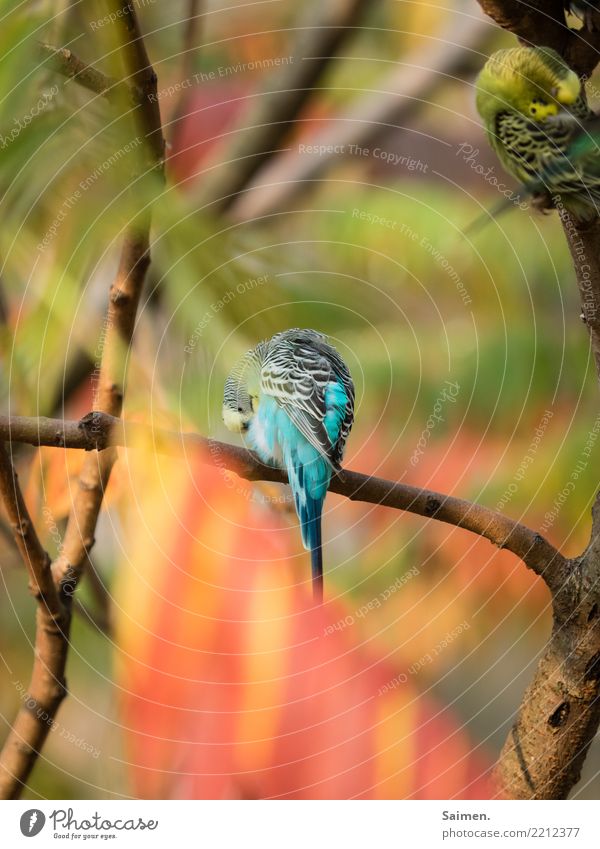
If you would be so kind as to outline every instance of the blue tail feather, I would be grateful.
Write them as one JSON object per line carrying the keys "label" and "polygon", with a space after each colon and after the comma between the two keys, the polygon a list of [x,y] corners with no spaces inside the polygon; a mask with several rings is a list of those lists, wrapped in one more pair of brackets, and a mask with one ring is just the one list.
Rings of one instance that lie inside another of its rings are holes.
{"label": "blue tail feather", "polygon": [[321,532],[321,522],[322,502],[307,497],[307,508],[298,512],[302,523],[302,535],[305,546],[310,549],[311,557],[313,596],[315,601],[319,604],[323,598],[323,566]]}
{"label": "blue tail feather", "polygon": [[301,525],[303,545],[311,552],[311,558],[313,593],[316,602],[321,602],[323,595],[323,566],[321,532],[321,519],[323,500],[312,498],[304,492],[304,499],[300,496],[296,498],[296,506]]}
{"label": "blue tail feather", "polygon": [[305,470],[302,464],[297,462],[288,469],[288,475],[294,496],[295,504],[301,527],[302,540],[305,548],[311,552],[313,594],[315,601],[320,602],[323,597],[323,567],[321,533],[321,519],[324,496],[314,498],[307,491]]}

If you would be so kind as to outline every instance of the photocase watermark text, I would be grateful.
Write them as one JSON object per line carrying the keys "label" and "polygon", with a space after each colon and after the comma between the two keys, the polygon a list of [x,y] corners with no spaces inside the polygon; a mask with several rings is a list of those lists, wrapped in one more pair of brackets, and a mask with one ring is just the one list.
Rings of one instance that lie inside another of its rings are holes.
{"label": "photocase watermark text", "polygon": [[427,446],[431,437],[431,433],[438,423],[445,421],[444,417],[441,414],[445,403],[456,403],[456,398],[460,390],[460,386],[457,382],[453,382],[446,380],[444,386],[435,401],[433,409],[426,422],[426,425],[421,434],[410,459],[410,463],[413,467],[417,465]]}
{"label": "photocase watermark text", "polygon": [[478,160],[481,151],[470,143],[464,142],[458,146],[455,156],[462,156],[464,162],[478,175],[482,177],[491,186],[515,205],[523,210],[527,210],[529,208],[527,203],[521,199],[521,196],[515,192],[503,182],[499,181],[495,173],[495,167],[492,165],[486,169]]}

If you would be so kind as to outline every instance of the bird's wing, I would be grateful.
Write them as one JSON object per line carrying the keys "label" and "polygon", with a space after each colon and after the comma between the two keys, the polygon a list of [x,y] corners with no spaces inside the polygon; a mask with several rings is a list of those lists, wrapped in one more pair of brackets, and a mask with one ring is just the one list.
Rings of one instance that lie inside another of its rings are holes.
{"label": "bird's wing", "polygon": [[540,181],[540,177],[550,162],[562,157],[567,151],[578,125],[576,120],[570,116],[550,118],[543,122],[535,122],[514,111],[499,114],[497,121],[495,139],[502,160],[513,174],[530,189]]}
{"label": "bird's wing", "polygon": [[334,348],[330,348],[329,357],[333,371],[338,382],[343,389],[345,400],[344,408],[338,410],[340,423],[338,436],[334,446],[334,455],[338,465],[343,457],[346,442],[354,421],[355,390],[353,381],[349,371],[345,363],[339,354]]}
{"label": "bird's wing", "polygon": [[329,360],[307,341],[296,342],[284,338],[271,345],[263,363],[261,374],[261,392],[274,398],[285,411],[293,423],[313,447],[336,469],[339,464],[324,424],[326,411],[325,396],[326,387],[334,375]]}
{"label": "bird's wing", "polygon": [[600,203],[600,119],[595,115],[594,119],[580,124],[572,135],[567,149],[560,155],[549,157],[540,173],[540,182],[551,195],[569,197],[580,196],[598,210]]}

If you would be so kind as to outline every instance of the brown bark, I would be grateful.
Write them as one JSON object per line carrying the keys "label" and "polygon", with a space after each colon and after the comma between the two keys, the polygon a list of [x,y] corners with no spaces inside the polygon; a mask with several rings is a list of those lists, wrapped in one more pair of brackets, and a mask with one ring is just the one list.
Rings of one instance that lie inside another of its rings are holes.
{"label": "brown bark", "polygon": [[[539,663],[533,680],[526,691],[495,770],[499,795],[506,798],[565,799],[579,779],[581,768],[600,721],[600,493],[594,509],[590,544],[582,555],[569,561],[559,586],[551,586],[553,613],[552,635]],[[600,32],[570,31],[564,22],[563,2],[520,2],[496,0],[479,0],[481,6],[497,23],[528,43],[549,46],[559,51],[571,66],[582,75],[590,75],[600,56]],[[582,305],[582,316],[588,328],[597,371],[600,379],[600,221],[585,229],[578,228],[566,212],[561,209],[561,219],[573,261]]]}
{"label": "brown bark", "polygon": [[39,48],[43,58],[53,70],[74,81],[83,87],[96,94],[105,97],[109,100],[114,100],[117,94],[125,92],[128,99],[134,102],[140,95],[133,90],[127,84],[106,75],[91,66],[87,65],[68,48],[58,48],[48,44],[42,43]]}
{"label": "brown bark", "polygon": [[[148,225],[141,227],[136,224],[126,233],[117,275],[111,286],[106,321],[106,333],[98,387],[97,409],[112,415],[120,415],[125,387],[125,365],[144,279],[150,261]],[[104,494],[116,456],[115,448],[110,447],[102,451],[93,451],[86,459],[80,475],[79,484],[66,527],[62,551],[53,564],[55,580],[77,585],[85,566],[87,555],[94,543],[94,533]]]}
{"label": "brown bark", "polygon": [[567,213],[561,215],[564,230],[573,262],[582,305],[581,317],[588,329],[597,372],[600,380],[600,226],[600,221],[596,220],[590,227],[581,229],[575,226]]}
{"label": "brown bark", "polygon": [[[96,409],[115,416],[120,415],[125,387],[126,363],[141,294],[150,258],[150,212],[145,210],[128,226],[124,239],[117,275],[111,286],[106,321],[106,333],[100,371]],[[76,586],[84,569],[89,551],[94,543],[94,533],[104,494],[116,457],[114,447],[101,452],[94,451],[85,461],[65,533],[63,549],[53,565],[55,581]],[[149,150],[149,167],[162,173],[164,162],[164,147],[157,93],[157,79],[146,51],[133,3],[112,2],[113,10],[121,12],[118,18],[124,30],[122,54],[128,81],[140,95],[135,116]]]}
{"label": "brown bark", "polygon": [[[333,478],[329,490],[351,499],[403,510],[460,527],[482,536],[497,546],[511,551],[519,557],[555,591],[559,591],[568,573],[569,562],[541,535],[501,513],[463,499],[344,469],[342,474]],[[108,452],[107,446],[130,446],[142,437],[144,445],[152,444],[158,452],[183,455],[195,448],[202,449],[207,462],[231,471],[246,479],[288,483],[284,472],[263,464],[250,452],[242,448],[213,440],[194,433],[183,433],[153,429],[143,424],[129,423],[102,413],[90,413],[78,422],[20,417],[0,417],[0,435],[17,442],[92,450],[101,449],[101,455]]]}
{"label": "brown bark", "polygon": [[268,79],[260,96],[244,123],[238,128],[215,170],[205,175],[195,201],[199,204],[212,204],[214,209],[226,209],[245,187],[267,159],[278,150],[287,131],[313,92],[315,85],[341,46],[353,32],[370,0],[338,0],[328,3],[312,0],[305,17],[297,24],[297,37],[290,50],[293,60],[290,64],[278,67]]}
{"label": "brown bark", "polygon": [[592,537],[589,547],[582,556],[571,561],[562,587],[553,593],[553,628],[551,638],[538,665],[534,678],[525,693],[515,722],[503,748],[496,770],[500,795],[507,798],[528,799],[564,799],[579,780],[582,766],[600,721],[600,496],[594,508]]}
{"label": "brown bark", "polygon": [[0,754],[0,798],[7,799],[17,798],[28,778],[40,750],[51,728],[53,718],[66,693],[65,666],[67,656],[70,615],[68,598],[60,597],[53,582],[49,557],[41,545],[26,507],[12,462],[4,443],[0,441],[0,491],[15,541],[29,574],[30,589],[37,601],[36,628],[33,670],[27,691],[23,688],[20,692],[22,702]]}
{"label": "brown bark", "polygon": [[[61,552],[52,566],[39,544],[19,493],[11,466],[7,466],[7,456],[0,455],[3,482],[2,491],[9,513],[21,518],[10,521],[16,529],[16,538],[30,572],[30,582],[39,593],[34,660],[30,686],[0,754],[0,798],[15,798],[19,796],[52,725],[59,706],[66,693],[65,669],[68,652],[71,599],[87,561],[104,493],[116,455],[116,449],[111,447],[104,451],[94,451],[86,458],[69,518]],[[109,413],[120,415],[125,384],[125,368],[141,291],[149,261],[150,211],[145,209],[132,222],[125,233],[117,275],[111,287],[106,323],[107,328],[101,365],[98,407]],[[147,160],[141,163],[142,170],[162,175],[164,148],[157,94],[157,81],[145,49],[133,3],[111,0],[110,6],[122,31],[122,53],[128,81],[126,86],[127,98],[133,96],[135,104],[134,117],[148,149]],[[113,85],[78,61],[69,51],[59,50],[52,55],[59,71],[104,95]],[[11,476],[15,482],[12,487],[14,505],[11,500]]]}

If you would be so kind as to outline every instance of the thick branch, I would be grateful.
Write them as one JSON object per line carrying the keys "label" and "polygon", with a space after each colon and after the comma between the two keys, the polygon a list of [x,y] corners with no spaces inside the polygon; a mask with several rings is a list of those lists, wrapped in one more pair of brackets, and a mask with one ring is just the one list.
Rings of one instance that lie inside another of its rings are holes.
{"label": "thick branch", "polygon": [[[462,499],[344,469],[343,475],[332,478],[330,490],[351,499],[403,510],[469,530],[514,553],[530,568],[544,579],[552,591],[559,591],[568,572],[568,561],[541,535],[504,515],[485,507]],[[13,441],[37,445],[61,446],[87,450],[104,449],[108,446],[129,446],[141,439],[160,453],[180,454],[196,448],[203,449],[208,462],[236,473],[249,480],[264,480],[287,483],[286,473],[263,464],[250,451],[192,433],[182,433],[156,429],[137,423],[129,423],[101,413],[91,413],[79,421],[67,421],[21,417],[0,417],[0,435]]]}
{"label": "thick branch", "polygon": [[[509,798],[566,798],[579,779],[581,768],[600,721],[600,498],[594,507],[591,541],[584,555],[569,562],[562,585],[553,589],[553,629],[551,638],[540,660],[533,680],[525,693],[510,733],[506,741],[495,770],[499,795]],[[553,47],[581,74],[589,76],[597,64],[600,44],[600,32],[570,31],[564,23],[564,3],[560,0],[528,2],[479,0],[481,6],[500,25],[514,33],[525,42]],[[574,264],[582,305],[582,316],[589,329],[597,370],[600,378],[600,222],[586,229],[579,229],[565,210],[559,205],[561,218]]]}
{"label": "thick branch", "polygon": [[70,618],[68,607],[62,604],[53,582],[49,558],[38,538],[26,507],[16,475],[4,443],[0,441],[0,490],[14,537],[29,574],[31,590],[37,600],[37,612],[34,661],[30,684],[27,691],[23,688],[20,692],[22,703],[0,754],[0,798],[7,799],[19,796],[51,727],[51,721],[66,693],[66,684],[64,676]]}
{"label": "thick branch", "polygon": [[49,557],[40,542],[26,507],[17,476],[3,441],[0,441],[0,491],[15,541],[29,574],[29,586],[32,593],[53,616],[59,617],[63,610],[52,579]]}
{"label": "thick branch", "polygon": [[227,208],[248,183],[262,165],[281,145],[283,139],[291,124],[313,92],[316,83],[342,44],[357,25],[370,0],[341,0],[325,3],[320,0],[312,0],[303,20],[298,23],[296,42],[291,46],[291,64],[281,66],[268,78],[260,97],[243,124],[237,129],[230,145],[221,156],[221,162],[212,173],[207,175],[201,187],[198,200],[202,204],[214,202],[219,208]]}
{"label": "thick branch", "polygon": [[164,162],[165,147],[157,91],[157,76],[150,62],[141,31],[134,3],[121,0],[110,0],[109,5],[117,15],[123,31],[122,38],[123,46],[122,50],[123,62],[126,70],[128,82],[140,93],[138,123],[147,141],[150,151],[153,165],[162,173]]}

